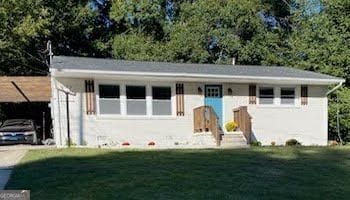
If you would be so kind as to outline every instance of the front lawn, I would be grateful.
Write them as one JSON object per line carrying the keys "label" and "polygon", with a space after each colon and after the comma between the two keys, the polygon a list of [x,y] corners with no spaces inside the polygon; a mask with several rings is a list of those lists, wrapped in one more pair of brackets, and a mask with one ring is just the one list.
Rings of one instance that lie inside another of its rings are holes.
{"label": "front lawn", "polygon": [[124,151],[96,149],[67,149],[33,150],[27,153],[20,164],[14,170],[6,189],[31,189],[31,199],[145,199],[300,199],[350,199],[350,148],[346,147],[340,148],[324,148],[310,147],[288,148],[275,147],[277,148],[260,148],[225,150],[171,150],[149,151]]}

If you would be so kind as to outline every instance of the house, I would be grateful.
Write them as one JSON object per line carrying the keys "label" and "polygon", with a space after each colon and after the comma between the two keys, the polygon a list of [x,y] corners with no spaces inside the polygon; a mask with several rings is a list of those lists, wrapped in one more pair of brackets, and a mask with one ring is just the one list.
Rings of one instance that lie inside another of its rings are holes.
{"label": "house", "polygon": [[[338,78],[313,72],[284,67],[195,64],[129,61],[94,58],[55,56],[53,60],[50,71],[52,76],[52,98],[51,102],[55,140],[58,146],[63,146],[67,144],[67,120],[69,120],[69,126],[71,142],[80,145],[96,146],[105,144],[118,146],[127,145],[138,147],[144,147],[155,144],[156,147],[203,147],[245,144],[254,141],[259,141],[264,145],[269,145],[273,142],[278,145],[284,144],[289,139],[296,139],[304,145],[327,145],[327,126],[328,120],[327,111],[327,94],[329,86],[336,85],[340,86],[345,80]],[[224,127],[225,123],[234,120],[238,123],[238,131],[231,133],[227,133]],[[65,95],[68,94],[68,102]]]}

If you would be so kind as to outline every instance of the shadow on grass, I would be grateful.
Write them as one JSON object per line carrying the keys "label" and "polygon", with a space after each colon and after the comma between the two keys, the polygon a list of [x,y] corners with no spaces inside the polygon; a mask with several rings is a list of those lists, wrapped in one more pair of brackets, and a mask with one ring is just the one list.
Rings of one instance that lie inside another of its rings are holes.
{"label": "shadow on grass", "polygon": [[261,148],[226,150],[172,150],[150,151],[119,151],[95,149],[62,149],[30,151],[14,170],[6,189],[30,189],[32,199],[348,199],[350,192],[350,148],[321,148],[313,147],[311,148]]}

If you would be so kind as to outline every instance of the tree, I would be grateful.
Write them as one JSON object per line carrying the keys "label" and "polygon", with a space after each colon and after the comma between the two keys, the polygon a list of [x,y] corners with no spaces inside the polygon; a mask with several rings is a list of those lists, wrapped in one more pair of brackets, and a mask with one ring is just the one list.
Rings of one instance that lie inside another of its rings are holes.
{"label": "tree", "polygon": [[338,129],[337,120],[337,115],[339,116],[340,132],[340,136],[341,136],[343,140],[348,142],[350,139],[349,135],[350,129],[350,89],[346,87],[345,87],[333,93],[329,101],[329,134],[330,139],[339,140],[339,138],[337,132],[338,132],[337,127]]}
{"label": "tree", "polygon": [[46,62],[46,53],[42,53],[46,48],[46,42],[51,39],[55,55],[66,55],[95,56],[106,57],[110,56],[110,39],[113,33],[114,23],[107,18],[106,13],[110,6],[109,1],[97,1],[100,3],[95,5],[96,1],[81,0],[77,1],[73,0],[64,1],[56,0],[30,0],[26,1],[14,0],[2,0],[0,6],[0,19],[3,23],[0,24],[0,63],[2,67],[0,70],[0,74],[13,75],[48,75],[48,66]]}
{"label": "tree", "polygon": [[33,57],[37,57],[38,51],[31,48],[40,40],[41,35],[48,35],[48,30],[44,28],[49,24],[48,18],[49,14],[48,9],[43,6],[43,1],[41,0],[15,1],[17,0],[2,0],[0,4],[0,28],[0,74],[4,74],[8,75],[15,74],[40,74],[45,73],[44,68],[42,63],[37,63]]}
{"label": "tree", "polygon": [[[116,0],[112,2],[110,17],[123,27],[123,32],[116,35],[114,39],[113,49],[114,56],[118,58],[130,59],[137,58],[141,60],[156,60],[180,62],[219,63],[229,63],[232,57],[239,57],[242,47],[247,44],[251,39],[261,31],[266,31],[264,25],[256,14],[262,7],[258,0],[250,1],[243,4],[241,1],[235,0],[213,1],[215,0],[181,1],[172,2],[166,1],[128,1]],[[138,36],[140,39],[140,43],[142,47],[136,48],[128,46],[135,43]],[[130,54],[128,48],[133,48],[132,54]]]}
{"label": "tree", "polygon": [[[283,52],[279,61],[282,65],[291,66],[307,70],[319,72],[331,75],[345,78],[347,81],[344,88],[335,93],[338,95],[340,107],[340,129],[344,138],[348,136],[350,128],[348,108],[350,104],[348,96],[349,90],[350,42],[350,11],[350,0],[333,0],[331,1],[324,1],[320,10],[311,6],[314,5],[319,8],[318,4],[311,4],[307,1],[300,1],[299,9],[294,10],[292,17],[293,30],[286,39],[286,47],[277,51]],[[333,137],[337,134],[336,130],[337,120],[336,109],[337,105],[336,95],[332,95],[329,102],[329,128],[330,136]]]}

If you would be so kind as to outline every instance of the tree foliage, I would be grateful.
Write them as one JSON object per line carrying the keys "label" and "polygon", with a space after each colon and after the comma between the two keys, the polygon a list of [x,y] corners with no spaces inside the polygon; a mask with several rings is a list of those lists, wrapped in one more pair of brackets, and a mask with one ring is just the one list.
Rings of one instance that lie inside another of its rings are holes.
{"label": "tree foliage", "polygon": [[[0,9],[0,66],[1,64],[0,73],[3,74],[9,74],[18,73],[22,74],[27,73],[33,73],[33,69],[28,67],[31,63],[27,58],[27,51],[32,52],[30,47],[38,41],[40,37],[48,34],[48,30],[45,29],[49,22],[48,18],[49,14],[47,9],[42,6],[43,2],[39,0],[18,1],[14,0],[1,0]],[[34,7],[37,9],[32,9]]]}

